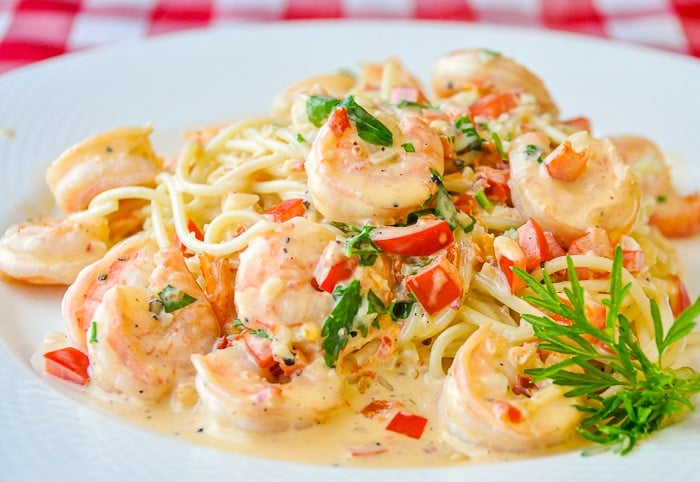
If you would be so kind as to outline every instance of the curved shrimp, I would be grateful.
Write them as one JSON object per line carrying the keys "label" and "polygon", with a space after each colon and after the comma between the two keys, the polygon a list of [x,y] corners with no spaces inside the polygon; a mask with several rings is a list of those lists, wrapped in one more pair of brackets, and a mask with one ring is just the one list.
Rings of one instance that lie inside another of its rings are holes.
{"label": "curved shrimp", "polygon": [[381,98],[385,101],[394,101],[397,99],[392,99],[392,90],[396,88],[405,90],[405,94],[409,92],[417,97],[404,99],[402,100],[421,101],[425,99],[420,82],[413,76],[397,58],[391,57],[382,62],[369,62],[362,65],[360,71],[358,82],[358,88],[363,92],[379,91]]}
{"label": "curved shrimp", "polygon": [[313,283],[315,268],[326,245],[335,238],[335,233],[328,228],[300,216],[277,225],[275,230],[252,240],[244,251],[240,253],[238,270],[235,278],[234,301],[238,316],[248,326],[261,326],[272,331],[279,327],[293,327],[308,323],[321,326],[325,318],[332,309],[334,303],[331,294],[318,290]]}
{"label": "curved shrimp", "polygon": [[653,198],[655,203],[650,219],[650,224],[655,225],[666,237],[688,237],[700,232],[700,195],[696,193],[685,196],[680,195],[673,184],[669,166],[663,154],[657,145],[650,140],[640,136],[618,136],[610,138],[619,153],[635,174],[639,180],[642,193]]}
{"label": "curved shrimp", "polygon": [[106,218],[96,217],[78,221],[70,219],[53,219],[39,222],[21,223],[8,228],[0,240],[0,271],[13,278],[33,284],[71,284],[81,269],[103,256],[108,249],[109,239],[109,230]]}
{"label": "curved shrimp", "polygon": [[[251,351],[251,344],[238,339],[232,345],[205,355],[193,355],[192,360],[197,372],[195,383],[202,405],[219,423],[235,426],[246,431],[269,432],[297,429],[324,422],[333,412],[345,404],[343,396],[344,382],[335,370],[326,366],[321,356],[316,353],[304,364],[297,364],[291,369],[283,363],[276,363],[272,358],[260,359],[260,348]],[[261,338],[256,344],[267,342]]]}
{"label": "curved shrimp", "polygon": [[315,206],[325,218],[350,224],[360,224],[368,222],[387,225],[394,224],[419,207],[437,191],[437,185],[431,170],[442,174],[444,170],[444,152],[440,137],[420,118],[398,113],[398,117],[382,112],[376,113],[378,119],[393,132],[393,145],[382,149],[359,138],[357,127],[348,120],[346,110],[339,106],[331,114],[328,120],[321,128],[313,143],[305,164],[308,180],[308,187]]}
{"label": "curved shrimp", "polygon": [[72,213],[85,209],[93,197],[102,192],[115,187],[133,185],[154,185],[156,176],[162,171],[162,161],[154,151],[149,140],[152,129],[148,127],[127,127],[112,130],[95,135],[68,149],[47,168],[46,179],[57,205],[66,213]]}
{"label": "curved shrimp", "polygon": [[431,80],[431,88],[438,99],[445,99],[463,91],[473,91],[480,97],[489,94],[517,90],[523,90],[533,95],[544,112],[550,113],[554,116],[558,116],[558,110],[545,85],[541,79],[533,73],[510,58],[499,53],[483,49],[464,49],[452,52],[438,59],[434,65]]}
{"label": "curved shrimp", "polygon": [[157,402],[167,395],[178,382],[194,377],[195,371],[190,359],[191,355],[210,352],[220,334],[219,323],[207,299],[187,267],[180,251],[174,247],[167,247],[155,253],[153,260],[155,267],[150,276],[137,285],[118,284],[107,290],[94,313],[93,322],[95,326],[93,335],[87,344],[92,380],[105,391],[121,394],[145,401]]}
{"label": "curved shrimp", "polygon": [[587,132],[581,131],[570,136],[551,153],[549,139],[543,133],[531,132],[520,136],[513,140],[509,153],[510,175],[509,183],[513,204],[525,218],[534,218],[545,231],[551,231],[564,246],[568,246],[574,239],[585,234],[587,228],[594,226],[605,228],[614,242],[633,228],[638,219],[641,200],[641,193],[632,173],[609,141],[593,139]]}
{"label": "curved shrimp", "polygon": [[481,457],[494,453],[524,453],[557,445],[572,437],[581,418],[581,413],[573,406],[578,400],[565,397],[563,389],[557,385],[544,383],[533,384],[522,375],[525,369],[543,366],[535,342],[513,347],[507,340],[484,325],[471,335],[458,351],[449,370],[438,399],[438,414],[443,431],[443,438],[457,450],[471,457]]}
{"label": "curved shrimp", "polygon": [[87,266],[79,272],[73,283],[67,289],[62,300],[62,314],[66,329],[68,338],[71,344],[85,351],[87,350],[86,333],[94,319],[94,315],[106,292],[113,286],[131,284],[142,285],[156,267],[153,258],[158,246],[149,236],[139,235],[127,239],[114,246],[96,261]]}

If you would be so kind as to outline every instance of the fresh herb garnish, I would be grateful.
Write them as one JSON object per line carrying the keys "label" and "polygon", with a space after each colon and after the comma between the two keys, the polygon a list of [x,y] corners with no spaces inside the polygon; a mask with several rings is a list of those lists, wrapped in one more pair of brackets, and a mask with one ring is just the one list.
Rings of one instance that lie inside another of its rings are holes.
{"label": "fresh herb garnish", "polygon": [[[394,322],[408,317],[415,303],[415,299],[407,300],[392,300],[388,306],[384,304],[382,300],[370,289],[367,296],[368,302],[368,314],[389,314]],[[378,323],[376,327],[374,324],[372,325],[379,329]]]}
{"label": "fresh herb garnish", "polygon": [[[408,300],[392,300],[388,308],[388,311],[393,321],[395,321],[408,318],[416,302],[416,299],[410,299]],[[413,294],[408,294],[411,296]]]}
{"label": "fresh herb garnish", "polygon": [[342,223],[332,222],[333,225],[344,232],[349,235],[345,243],[344,254],[348,257],[358,256],[361,266],[373,266],[378,255],[382,250],[374,244],[370,236],[371,231],[375,229],[375,226],[365,225],[360,228]]}
{"label": "fresh herb garnish", "polygon": [[525,152],[526,156],[530,157],[537,156],[537,160],[538,164],[543,162],[543,158],[541,157],[542,151],[542,149],[538,146],[534,144],[528,144],[525,149]]}
{"label": "fresh herb garnish", "polygon": [[340,351],[346,346],[350,336],[354,320],[362,302],[362,298],[360,292],[360,281],[356,279],[345,287],[338,285],[333,292],[333,296],[337,301],[335,306],[324,322],[321,333],[323,338],[322,345],[324,352],[324,359],[327,366],[333,367],[338,359]]}
{"label": "fresh herb garnish", "polygon": [[493,132],[491,132],[491,137],[493,141],[496,148],[497,152],[502,160],[506,162],[508,162],[508,158],[503,148],[502,142],[500,138],[497,133]]}
{"label": "fresh herb garnish", "polygon": [[97,333],[97,323],[96,321],[92,321],[90,327],[88,343],[96,343],[98,342]]}
{"label": "fresh herb garnish", "polygon": [[411,153],[415,152],[415,148],[413,144],[409,142],[402,144],[402,146],[407,153]]}
{"label": "fresh herb garnish", "polygon": [[335,98],[327,96],[311,96],[307,99],[306,106],[306,111],[309,121],[317,127],[320,127],[326,120],[335,107],[339,105],[341,101]]}
{"label": "fresh herb garnish", "polygon": [[168,284],[158,293],[158,297],[163,304],[163,308],[166,313],[171,313],[187,306],[195,302],[196,298],[183,291]]}
{"label": "fresh herb garnish", "polygon": [[[639,440],[662,428],[674,414],[695,409],[690,397],[700,392],[700,375],[689,367],[674,369],[664,365],[664,355],[673,344],[681,340],[693,330],[696,317],[700,315],[700,297],[679,315],[664,334],[659,308],[652,299],[650,308],[655,330],[655,343],[658,354],[656,362],[650,359],[635,338],[630,321],[620,311],[632,284],[622,285],[622,250],[617,247],[611,273],[609,298],[602,301],[608,308],[605,327],[601,329],[591,324],[586,315],[584,292],[571,258],[567,258],[568,272],[571,287],[564,290],[568,303],[560,298],[549,275],[545,271],[543,284],[523,270],[514,267],[514,272],[524,280],[535,295],[522,297],[528,302],[554,315],[570,320],[570,324],[561,324],[546,316],[523,315],[523,319],[532,325],[541,350],[564,354],[567,358],[549,367],[527,370],[535,382],[548,379],[561,386],[572,387],[565,394],[569,397],[583,396],[588,402],[575,407],[585,414],[577,431],[585,438],[600,445],[602,450],[612,450],[621,454],[629,453]],[[590,339],[597,340],[605,349],[596,349]]]}
{"label": "fresh herb garnish", "polygon": [[414,101],[406,100],[401,100],[395,105],[399,108],[406,108],[429,109],[436,109],[431,105]]}
{"label": "fresh herb garnish", "polygon": [[463,134],[465,138],[466,148],[460,150],[460,153],[466,151],[479,150],[484,141],[484,140],[479,134],[473,122],[468,116],[464,115],[457,119],[455,123],[455,128]]}
{"label": "fresh herb garnish", "polygon": [[479,189],[474,195],[475,199],[481,208],[489,212],[493,207],[492,203],[491,203],[483,189]]}
{"label": "fresh herb garnish", "polygon": [[349,95],[342,101],[341,105],[346,107],[349,119],[355,122],[358,132],[360,138],[372,144],[387,147],[393,145],[393,134],[387,127],[376,118],[367,112],[363,107],[356,103],[353,96]]}
{"label": "fresh herb garnish", "polygon": [[298,133],[296,138],[297,142],[302,143],[306,143],[306,139],[304,138],[302,134]]}
{"label": "fresh herb garnish", "polygon": [[447,221],[453,231],[459,227],[465,232],[469,232],[473,229],[476,222],[474,218],[458,210],[455,206],[449,193],[445,187],[439,173],[432,168],[430,171],[433,177],[433,181],[437,184],[437,190],[435,196],[435,215],[438,217]]}
{"label": "fresh herb garnish", "polygon": [[249,332],[248,333],[252,334],[264,339],[269,339],[271,338],[268,332],[263,329],[251,329],[247,331]]}
{"label": "fresh herb garnish", "polygon": [[346,108],[348,118],[355,123],[359,137],[370,144],[387,147],[393,145],[393,134],[383,123],[373,116],[354,100],[354,96],[350,95],[341,101],[341,100],[325,96],[310,96],[307,100],[306,109],[309,120],[317,127],[321,126],[336,107],[341,106]]}

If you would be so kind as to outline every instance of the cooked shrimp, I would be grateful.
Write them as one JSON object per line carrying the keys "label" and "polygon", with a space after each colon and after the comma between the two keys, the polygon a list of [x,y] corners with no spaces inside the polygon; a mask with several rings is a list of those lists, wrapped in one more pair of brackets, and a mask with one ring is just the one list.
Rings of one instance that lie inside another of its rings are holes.
{"label": "cooked shrimp", "polygon": [[608,140],[596,140],[583,130],[570,136],[551,153],[548,137],[538,132],[531,132],[518,137],[512,142],[509,155],[510,165],[510,176],[509,183],[513,204],[525,218],[534,218],[545,231],[551,231],[564,246],[568,246],[573,240],[585,234],[587,228],[594,226],[606,229],[614,243],[631,230],[638,220],[641,198],[639,188],[628,166],[623,162],[614,146]]}
{"label": "cooked shrimp", "polygon": [[322,357],[317,354],[304,365],[286,375],[281,372],[280,365],[273,362],[261,364],[243,341],[239,339],[230,346],[205,355],[193,355],[192,360],[197,372],[195,383],[202,404],[219,424],[232,425],[247,431],[270,432],[297,429],[324,422],[334,411],[344,405],[343,393],[344,383],[335,370],[326,366]]}
{"label": "cooked shrimp", "polygon": [[310,323],[321,325],[333,306],[333,299],[330,294],[319,290],[312,284],[315,268],[326,245],[335,239],[335,235],[330,229],[301,217],[296,217],[278,225],[275,230],[252,240],[244,251],[240,255],[239,265],[235,280],[234,298],[237,315],[247,326],[262,326],[273,331],[277,327],[290,327]]}
{"label": "cooked shrimp", "polygon": [[472,91],[479,97],[489,94],[515,90],[523,90],[531,94],[535,97],[543,112],[547,112],[557,116],[558,110],[542,80],[526,68],[518,64],[514,60],[499,53],[483,49],[465,49],[452,52],[437,60],[433,68],[431,83],[432,90],[438,99],[445,99],[463,91]]}
{"label": "cooked shrimp", "polygon": [[563,389],[558,385],[542,383],[533,384],[523,374],[525,369],[543,367],[534,342],[514,347],[504,338],[490,329],[489,325],[484,325],[471,335],[458,351],[445,379],[438,401],[438,414],[443,431],[443,438],[457,450],[471,457],[480,457],[495,453],[525,453],[559,444],[572,437],[582,415],[574,406],[578,399],[565,397]]}
{"label": "cooked shrimp", "polygon": [[0,240],[0,271],[13,278],[33,284],[71,284],[81,269],[104,255],[108,248],[109,238],[109,230],[106,218],[96,217],[77,221],[70,219],[54,219],[37,222],[21,223],[8,228]]}
{"label": "cooked shrimp", "polygon": [[[95,337],[88,342],[87,347],[93,381],[106,391],[121,394],[145,401],[157,402],[167,395],[178,382],[194,376],[195,371],[190,360],[191,354],[209,353],[220,334],[219,323],[206,297],[187,268],[181,253],[176,247],[169,247],[156,252],[153,261],[156,267],[140,286],[119,284],[107,290],[94,313]],[[185,296],[189,296],[190,303],[183,306],[169,306],[170,302],[179,303]]]}
{"label": "cooked shrimp", "polygon": [[272,109],[272,114],[276,117],[283,119],[289,119],[293,106],[298,99],[301,98],[305,107],[307,94],[324,95],[337,98],[342,98],[346,96],[356,83],[356,79],[351,74],[344,72],[337,72],[339,73],[314,76],[297,83],[289,87],[282,92],[274,99]]}
{"label": "cooked shrimp", "polygon": [[610,138],[622,157],[638,178],[643,194],[652,197],[655,203],[650,219],[650,224],[655,225],[665,235],[671,237],[687,237],[700,232],[700,197],[697,193],[685,196],[680,195],[673,184],[669,167],[661,150],[651,140],[636,136],[619,136]]}
{"label": "cooked shrimp", "polygon": [[398,59],[392,57],[382,62],[369,62],[362,65],[358,81],[358,86],[360,90],[365,92],[372,91],[379,91],[381,98],[385,101],[391,100],[392,90],[396,88],[401,89],[411,89],[417,97],[412,99],[404,99],[406,100],[421,101],[425,99],[420,83],[405,67]]}
{"label": "cooked shrimp", "polygon": [[114,246],[98,260],[81,270],[73,282],[65,292],[62,302],[62,313],[67,332],[68,338],[72,345],[85,351],[87,347],[85,334],[94,318],[95,311],[100,304],[106,292],[111,288],[118,285],[130,285],[143,286],[155,267],[153,257],[157,249],[156,243],[146,235],[139,235],[127,239]]}
{"label": "cooked shrimp", "polygon": [[[444,153],[441,139],[421,118],[400,114],[400,119],[387,113],[377,112],[377,118],[393,132],[393,145],[385,148],[369,144],[359,137],[356,126],[349,122],[344,108],[336,108],[322,127],[313,143],[305,164],[308,180],[308,188],[316,208],[328,219],[353,224],[371,223],[388,225],[393,224],[421,206],[438,188],[430,169],[442,174],[444,169]],[[407,152],[409,143],[415,152]]]}
{"label": "cooked shrimp", "polygon": [[126,127],[112,130],[95,135],[68,149],[48,167],[46,177],[48,184],[58,206],[66,213],[71,213],[85,209],[93,197],[102,192],[115,187],[134,185],[154,185],[157,174],[162,171],[162,161],[154,151],[149,140],[152,129],[148,127]]}

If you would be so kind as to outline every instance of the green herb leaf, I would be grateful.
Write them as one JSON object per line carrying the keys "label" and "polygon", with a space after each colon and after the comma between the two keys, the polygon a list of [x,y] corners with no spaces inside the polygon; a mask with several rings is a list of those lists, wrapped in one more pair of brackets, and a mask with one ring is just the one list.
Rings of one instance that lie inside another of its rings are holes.
{"label": "green herb leaf", "polygon": [[196,298],[183,291],[168,284],[158,293],[158,297],[163,304],[164,311],[167,313],[171,313],[187,306],[195,302]]}
{"label": "green herb leaf", "polygon": [[433,177],[433,181],[437,184],[437,191],[435,195],[435,215],[440,218],[446,220],[453,231],[459,227],[465,232],[470,232],[474,227],[476,220],[471,216],[461,212],[456,208],[449,193],[445,187],[439,173],[432,168],[430,171]]}
{"label": "green herb leaf", "polygon": [[88,343],[96,343],[98,342],[97,333],[97,323],[96,321],[92,321],[90,326],[89,337]]}
{"label": "green herb leaf", "polygon": [[368,314],[383,314],[387,312],[387,308],[381,299],[370,289],[367,295],[368,305]]}
{"label": "green herb leaf", "polygon": [[348,118],[355,123],[359,137],[369,143],[375,145],[387,147],[393,145],[393,134],[386,126],[368,112],[354,100],[354,96],[350,95],[341,101],[341,100],[326,96],[311,96],[307,99],[306,108],[307,115],[309,119],[316,127],[320,127],[328,118],[333,110],[339,106],[345,107],[347,112]]}
{"label": "green herb leaf", "polygon": [[371,231],[376,227],[369,225],[364,225],[361,229],[353,228],[354,234],[347,239],[344,252],[347,257],[358,256],[361,266],[373,266],[378,255],[382,250],[375,245],[370,236]]}
{"label": "green herb leaf", "polygon": [[501,139],[500,138],[497,133],[493,132],[491,132],[491,137],[493,141],[497,151],[499,155],[503,161],[508,162],[508,157],[504,151]]}
{"label": "green herb leaf", "polygon": [[262,329],[252,329],[248,331],[249,333],[257,336],[264,339],[270,339],[271,337],[269,333]]}
{"label": "green herb leaf", "polygon": [[479,134],[473,122],[468,116],[464,115],[464,116],[459,117],[455,123],[455,128],[461,132],[465,137],[466,148],[462,149],[459,153],[467,151],[480,150],[484,140]]}
{"label": "green herb leaf", "polygon": [[486,195],[483,189],[479,189],[474,195],[474,197],[481,208],[489,212],[493,207],[491,202]]}
{"label": "green herb leaf", "polygon": [[307,99],[306,106],[306,111],[308,119],[317,127],[319,127],[326,121],[333,109],[341,103],[341,100],[326,96],[311,96]]}
{"label": "green herb leaf", "polygon": [[534,144],[529,144],[526,146],[525,153],[527,157],[530,157],[537,156],[537,162],[540,163],[544,162],[542,157],[541,155],[543,151],[540,147]]}
{"label": "green herb leaf", "polygon": [[388,147],[393,144],[393,134],[386,126],[368,112],[354,100],[353,96],[349,95],[342,101],[341,105],[345,106],[347,110],[348,118],[354,122],[358,131],[359,137],[369,143],[375,145]]}
{"label": "green herb leaf", "polygon": [[388,308],[388,311],[393,321],[397,321],[399,320],[408,318],[416,302],[415,298],[408,300],[393,300]]}
{"label": "green herb leaf", "polygon": [[429,109],[434,109],[436,108],[428,104],[413,101],[405,100],[401,100],[395,105],[399,108],[406,108]]}
{"label": "green herb leaf", "polygon": [[362,298],[360,294],[360,285],[359,280],[355,279],[350,284],[345,287],[337,286],[333,294],[337,301],[335,306],[324,322],[321,333],[323,338],[322,345],[324,352],[324,359],[327,366],[333,367],[337,361],[341,350],[346,346],[348,341],[355,317],[362,303]]}
{"label": "green herb leaf", "polygon": [[406,152],[411,153],[415,152],[415,148],[413,144],[409,142],[402,144],[402,146]]}

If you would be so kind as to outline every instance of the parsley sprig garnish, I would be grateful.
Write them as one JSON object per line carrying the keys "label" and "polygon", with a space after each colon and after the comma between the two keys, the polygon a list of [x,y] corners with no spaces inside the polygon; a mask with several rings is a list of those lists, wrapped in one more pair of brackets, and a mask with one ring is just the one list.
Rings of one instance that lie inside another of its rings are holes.
{"label": "parsley sprig garnish", "polygon": [[[540,339],[539,349],[566,355],[565,359],[548,367],[526,370],[533,378],[534,382],[551,379],[555,384],[571,388],[566,392],[566,397],[584,397],[587,403],[575,405],[585,415],[577,429],[583,437],[600,445],[596,450],[585,451],[610,450],[624,454],[629,453],[639,440],[664,427],[673,416],[695,408],[690,396],[700,393],[700,375],[689,367],[675,369],[664,365],[664,355],[671,346],[689,334],[695,327],[695,319],[700,313],[700,298],[680,314],[665,333],[658,306],[652,299],[650,308],[655,330],[655,344],[659,355],[655,362],[650,359],[635,338],[632,324],[620,311],[632,284],[622,282],[622,250],[618,247],[615,253],[611,273],[609,297],[602,301],[607,307],[606,326],[601,329],[591,324],[586,315],[584,290],[577,276],[572,259],[567,258],[570,287],[563,290],[568,302],[563,301],[546,271],[542,283],[523,270],[514,267],[514,272],[523,279],[535,294],[522,299],[547,312],[570,320],[571,324],[558,323],[548,316],[523,315],[523,319],[532,325],[535,336]],[[598,340],[603,348],[598,350],[591,340]]]}

